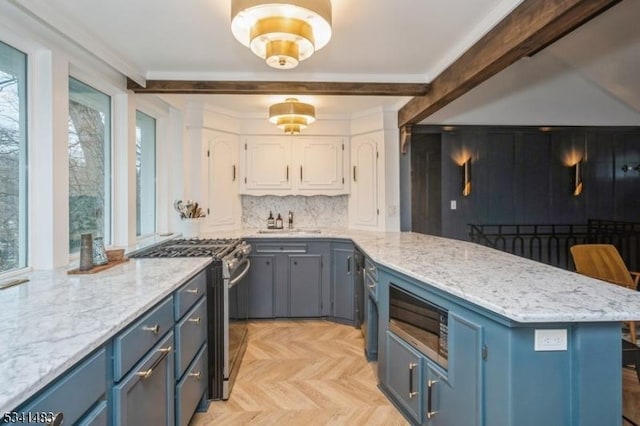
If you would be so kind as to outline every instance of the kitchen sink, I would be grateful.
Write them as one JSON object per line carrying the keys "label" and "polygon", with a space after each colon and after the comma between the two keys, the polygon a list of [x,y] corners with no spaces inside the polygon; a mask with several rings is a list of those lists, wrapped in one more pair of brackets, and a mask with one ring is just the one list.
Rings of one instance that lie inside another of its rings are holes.
{"label": "kitchen sink", "polygon": [[312,234],[320,234],[322,230],[315,228],[291,228],[293,229],[285,228],[281,229],[261,229],[256,232],[263,234],[305,234],[303,233]]}

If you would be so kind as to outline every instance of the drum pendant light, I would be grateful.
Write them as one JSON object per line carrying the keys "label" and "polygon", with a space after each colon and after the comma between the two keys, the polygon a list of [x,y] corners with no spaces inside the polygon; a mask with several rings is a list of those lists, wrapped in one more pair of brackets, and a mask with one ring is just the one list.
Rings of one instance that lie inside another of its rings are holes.
{"label": "drum pendant light", "polygon": [[231,29],[233,34],[238,41],[249,48],[258,56],[264,59],[269,66],[279,69],[290,69],[296,67],[300,61],[307,59],[316,51],[325,46],[331,38],[331,0],[231,0]]}
{"label": "drum pendant light", "polygon": [[301,129],[305,128],[310,124],[315,121],[315,106],[308,104],[299,102],[294,98],[287,98],[285,102],[272,105],[269,109],[269,121],[275,124],[280,128],[284,130],[285,133],[290,135],[299,134]]}

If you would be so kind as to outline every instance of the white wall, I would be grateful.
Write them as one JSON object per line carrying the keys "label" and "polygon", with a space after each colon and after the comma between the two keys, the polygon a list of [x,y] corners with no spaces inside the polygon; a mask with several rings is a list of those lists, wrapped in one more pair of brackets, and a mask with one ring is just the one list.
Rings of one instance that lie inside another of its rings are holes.
{"label": "white wall", "polygon": [[[27,54],[28,68],[28,175],[29,206],[28,231],[29,265],[35,269],[49,269],[69,264],[70,258],[68,244],[69,221],[68,200],[69,188],[68,159],[68,94],[69,76],[76,78],[111,96],[112,102],[112,181],[113,199],[112,237],[115,245],[126,246],[136,244],[135,229],[135,108],[145,109],[158,119],[159,158],[166,163],[173,153],[167,154],[168,147],[182,144],[182,137],[171,129],[183,129],[181,116],[166,103],[144,101],[126,90],[126,78],[121,74],[48,27],[24,13],[9,2],[1,2],[0,7],[0,40]],[[182,166],[166,168],[169,172],[159,180],[158,209],[158,229],[166,230],[170,227],[167,221],[170,204],[162,205],[170,198],[167,194],[172,190],[166,183],[181,179]]]}
{"label": "white wall", "polygon": [[470,125],[480,124],[495,125],[556,125],[593,126],[632,126],[640,124],[640,113],[627,105],[601,87],[570,68],[552,55],[542,53],[532,58],[521,60],[424,120],[421,124],[447,124]]}
{"label": "white wall", "polygon": [[617,5],[530,58],[522,59],[426,119],[421,124],[556,125],[585,126],[640,126],[640,34],[637,30],[640,11],[640,1],[625,1]]}

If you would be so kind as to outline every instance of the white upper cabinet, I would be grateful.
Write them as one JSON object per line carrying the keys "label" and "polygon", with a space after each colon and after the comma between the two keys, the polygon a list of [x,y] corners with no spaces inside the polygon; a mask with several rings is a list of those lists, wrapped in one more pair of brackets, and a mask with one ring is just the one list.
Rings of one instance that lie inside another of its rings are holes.
{"label": "white upper cabinet", "polygon": [[330,137],[253,136],[244,138],[244,161],[243,168],[244,178],[241,184],[241,193],[256,195],[272,194],[277,195],[337,195],[347,193],[344,177],[344,156],[345,142],[343,137]]}
{"label": "white upper cabinet", "polygon": [[289,141],[285,139],[277,137],[265,137],[255,138],[246,138],[244,148],[245,164],[244,171],[245,175],[244,188],[244,192],[254,190],[258,191],[281,190],[287,190],[292,188],[291,169],[291,153]]}
{"label": "white upper cabinet", "polygon": [[210,229],[232,229],[240,227],[241,209],[238,188],[239,173],[238,164],[238,136],[205,130],[203,134],[203,146],[206,151],[207,168],[206,166],[207,180],[206,190],[208,196],[207,203],[208,213],[206,219],[206,227]]}
{"label": "white upper cabinet", "polygon": [[297,188],[302,191],[314,191],[318,192],[325,191],[342,191],[344,186],[343,169],[343,157],[344,144],[342,138],[314,138],[304,139],[300,138],[292,142],[295,154],[294,157],[297,161],[296,166],[298,170],[299,174],[297,182]]}
{"label": "white upper cabinet", "polygon": [[382,142],[384,135],[375,133],[370,135],[363,135],[352,138],[351,143],[351,194],[349,202],[350,220],[350,225],[355,227],[368,228],[374,228],[378,226],[379,211],[378,202],[378,144]]}

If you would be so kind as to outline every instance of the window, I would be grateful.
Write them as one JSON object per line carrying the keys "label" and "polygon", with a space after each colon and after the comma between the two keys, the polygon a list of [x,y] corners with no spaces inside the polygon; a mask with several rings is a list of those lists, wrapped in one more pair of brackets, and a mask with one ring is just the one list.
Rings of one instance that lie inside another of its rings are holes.
{"label": "window", "polygon": [[110,170],[111,158],[111,100],[109,96],[71,77],[69,83],[69,118],[68,122],[69,136],[68,144],[69,156],[69,245],[71,254],[79,252],[81,234],[91,233],[94,237],[103,236],[105,244],[111,244],[111,175]]}
{"label": "window", "polygon": [[0,273],[25,267],[27,256],[27,182],[26,163],[27,159],[26,140],[26,55],[19,51],[5,44],[0,41],[0,177],[0,246]]}
{"label": "window", "polygon": [[156,179],[156,120],[153,118],[137,110],[136,115],[136,235],[141,236],[155,233],[156,215],[156,187],[155,183]]}

